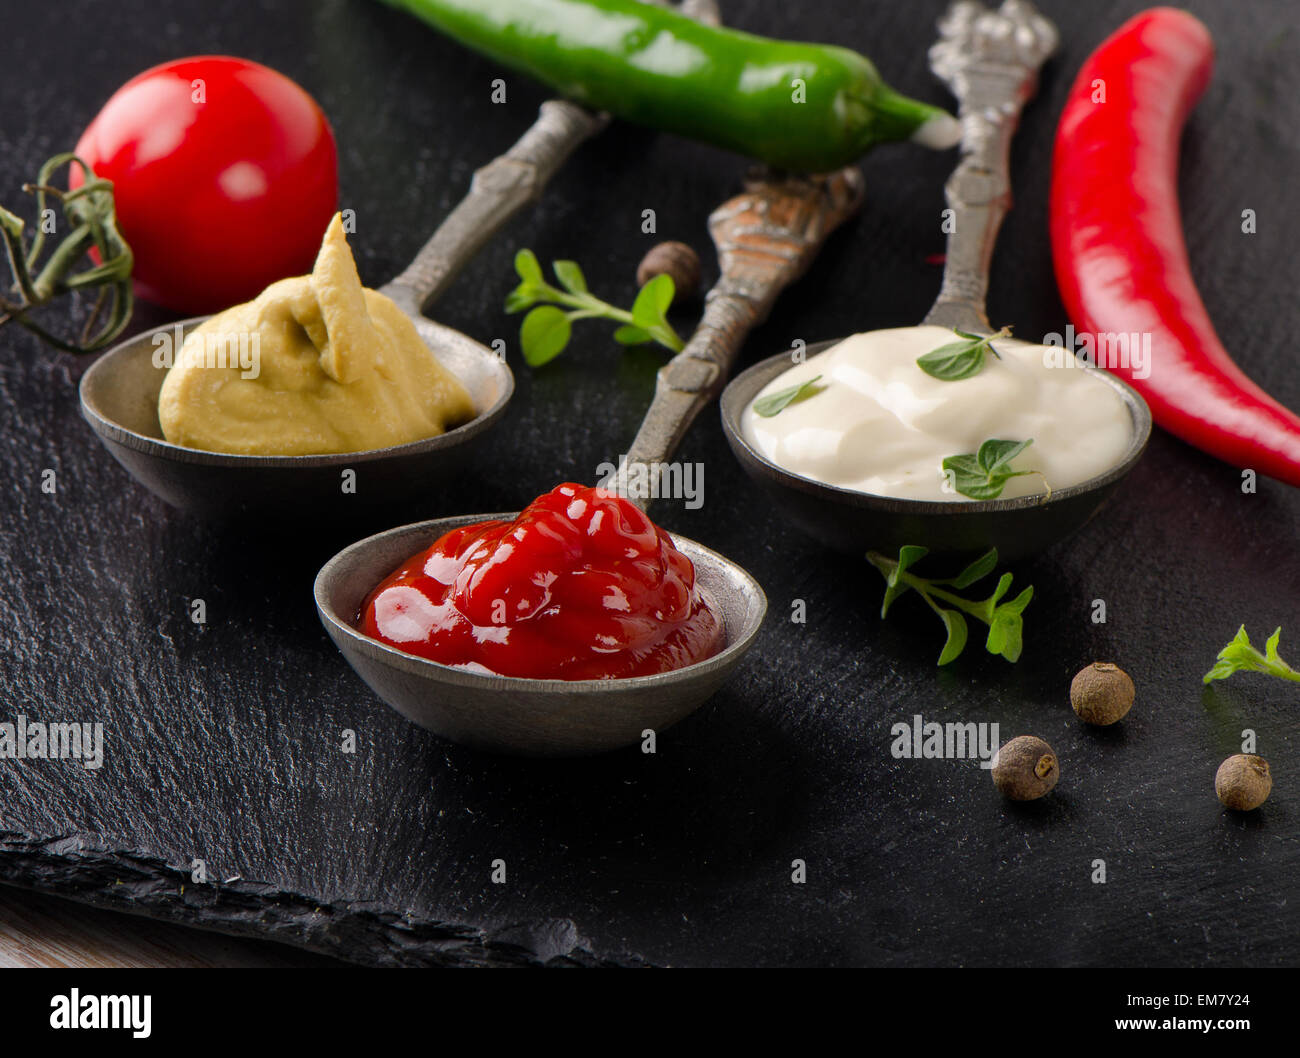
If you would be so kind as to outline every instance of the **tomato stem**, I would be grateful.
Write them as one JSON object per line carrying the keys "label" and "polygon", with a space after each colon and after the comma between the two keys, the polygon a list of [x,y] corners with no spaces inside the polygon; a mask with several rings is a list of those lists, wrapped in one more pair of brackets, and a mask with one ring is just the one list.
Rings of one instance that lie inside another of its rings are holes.
{"label": "tomato stem", "polygon": [[[117,227],[112,183],[97,177],[85,162],[74,154],[64,152],[44,163],[35,182],[23,184],[22,191],[35,195],[40,222],[29,246],[24,246],[22,218],[0,207],[0,234],[21,302],[15,305],[0,297],[0,325],[16,322],[53,346],[69,352],[94,352],[114,340],[130,321],[133,305],[132,277],[133,253]],[[34,322],[30,314],[64,294],[97,289],[96,299],[78,340],[72,343],[56,336]],[[62,230],[70,230],[40,265],[47,232],[47,194],[57,200],[66,220]],[[82,168],[83,185],[67,193],[51,184],[51,176],[61,167],[75,163]],[[91,249],[98,251],[99,264],[78,271]],[[93,330],[110,302],[106,323],[97,331]]]}

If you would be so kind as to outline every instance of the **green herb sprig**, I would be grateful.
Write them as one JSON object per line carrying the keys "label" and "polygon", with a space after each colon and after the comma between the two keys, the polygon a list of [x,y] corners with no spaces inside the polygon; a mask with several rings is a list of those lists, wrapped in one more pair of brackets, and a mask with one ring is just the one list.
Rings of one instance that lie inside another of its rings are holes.
{"label": "green herb sprig", "polygon": [[823,377],[819,374],[801,383],[774,392],[754,401],[753,409],[756,414],[763,417],[774,417],[787,407],[814,394],[816,383]]}
{"label": "green herb sprig", "polygon": [[954,333],[964,341],[943,345],[919,357],[916,362],[923,371],[937,379],[945,381],[954,381],[972,377],[984,368],[986,351],[1000,360],[1000,356],[991,343],[996,339],[1011,336],[1011,327],[1003,327],[996,334],[985,336],[972,334],[954,329]]}
{"label": "green herb sprig", "polygon": [[675,295],[675,282],[667,275],[656,276],[642,287],[630,311],[621,310],[591,294],[585,276],[576,261],[556,260],[551,267],[563,290],[546,282],[539,260],[531,250],[523,249],[515,256],[515,268],[521,282],[507,297],[504,307],[509,314],[531,309],[523,319],[520,334],[523,355],[529,366],[538,367],[552,360],[562,352],[571,338],[572,323],[585,318],[605,318],[622,324],[613,335],[615,342],[629,346],[656,342],[677,353],[685,344],[665,317]]}
{"label": "green herb sprig", "polygon": [[1205,684],[1224,679],[1239,671],[1261,672],[1287,680],[1300,682],[1300,673],[1280,658],[1278,651],[1281,630],[1279,626],[1266,642],[1265,653],[1261,654],[1252,644],[1243,624],[1233,639],[1220,652],[1214,666],[1202,679]]}
{"label": "green herb sprig", "polygon": [[895,560],[875,552],[868,553],[867,558],[886,579],[886,590],[881,609],[883,619],[895,600],[910,590],[916,591],[943,621],[948,636],[937,663],[941,666],[949,664],[962,653],[968,638],[967,615],[989,626],[985,647],[989,653],[1002,656],[1011,662],[1016,662],[1022,653],[1023,612],[1033,597],[1033,587],[1029,586],[1008,603],[1000,601],[1010,590],[1013,578],[1010,572],[1002,573],[992,594],[983,600],[974,601],[963,598],[948,589],[963,590],[996,570],[998,556],[996,548],[991,549],[969,565],[955,577],[946,579],[925,579],[912,572],[912,567],[929,552],[926,547],[905,544]]}
{"label": "green herb sprig", "polygon": [[[1013,470],[1010,466],[1011,461],[1033,443],[1031,438],[1021,441],[989,439],[980,444],[978,452],[946,457],[942,462],[942,468],[955,492],[976,500],[987,500],[999,498],[1010,478],[1036,474],[1042,478],[1041,472],[1034,470]],[[1051,494],[1050,484],[1043,478],[1048,498]]]}

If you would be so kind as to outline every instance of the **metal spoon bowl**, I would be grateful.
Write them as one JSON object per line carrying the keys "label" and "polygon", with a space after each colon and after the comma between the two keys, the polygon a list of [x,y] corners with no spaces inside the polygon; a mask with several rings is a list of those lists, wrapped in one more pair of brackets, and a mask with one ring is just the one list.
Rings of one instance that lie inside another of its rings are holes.
{"label": "metal spoon bowl", "polygon": [[[513,376],[503,360],[481,344],[419,316],[414,318],[418,331],[440,360],[467,388],[478,414],[470,421],[437,437],[368,451],[312,456],[258,456],[217,453],[182,447],[163,440],[156,404],[167,370],[154,366],[155,336],[164,335],[179,348],[179,340],[206,318],[201,317],[149,330],[120,344],[103,355],[85,372],[79,387],[82,414],[113,457],[138,481],[172,506],[209,518],[271,517],[300,518],[326,513],[344,515],[360,496],[368,510],[391,508],[412,496],[433,497],[462,468],[473,443],[502,417],[514,389]],[[357,475],[355,495],[343,491],[342,473],[350,468]]]}
{"label": "metal spoon bowl", "polygon": [[520,679],[465,671],[416,657],[369,638],[355,628],[365,597],[397,566],[455,528],[487,519],[513,520],[515,513],[453,517],[399,527],[357,542],[336,555],[321,569],[314,586],[315,603],[325,629],[352,667],[379,697],[412,722],[448,739],[480,750],[526,756],[567,756],[592,754],[632,745],[643,739],[645,731],[661,732],[699,708],[722,685],[754,641],[766,611],[766,599],[759,584],[740,567],[694,541],[673,535],[674,544],[694,563],[698,583],[711,600],[724,625],[725,645],[717,655],[693,665],[661,674],[623,679],[577,681]]}
{"label": "metal spoon bowl", "polygon": [[[1146,402],[1127,383],[1106,372],[1086,367],[1099,383],[1108,385],[1124,400],[1132,430],[1131,440],[1120,461],[1102,474],[1077,485],[1053,490],[1050,496],[1034,495],[986,501],[924,501],[875,495],[834,486],[793,473],[773,463],[748,442],[742,430],[742,414],[765,385],[791,367],[788,352],[764,360],[741,373],[726,387],[720,402],[725,436],[744,470],[800,529],[828,548],[860,556],[871,550],[894,554],[905,544],[920,545],[939,555],[966,556],[996,547],[1002,560],[1012,562],[1038,554],[1083,526],[1093,517],[1144,453],[1153,424]],[[838,343],[832,340],[808,347],[807,356],[814,356]]]}

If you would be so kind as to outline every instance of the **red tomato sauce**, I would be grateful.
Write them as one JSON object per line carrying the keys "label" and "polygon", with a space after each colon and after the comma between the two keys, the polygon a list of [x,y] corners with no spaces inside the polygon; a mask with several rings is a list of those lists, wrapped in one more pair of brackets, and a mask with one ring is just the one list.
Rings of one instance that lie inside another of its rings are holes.
{"label": "red tomato sauce", "polygon": [[513,522],[487,521],[455,529],[393,571],[367,598],[359,618],[362,633],[405,652],[454,667],[512,677],[577,680],[644,676],[678,669],[713,656],[723,647],[723,626],[711,601],[696,582],[694,564],[632,503],[608,491],[564,483],[531,503]]}

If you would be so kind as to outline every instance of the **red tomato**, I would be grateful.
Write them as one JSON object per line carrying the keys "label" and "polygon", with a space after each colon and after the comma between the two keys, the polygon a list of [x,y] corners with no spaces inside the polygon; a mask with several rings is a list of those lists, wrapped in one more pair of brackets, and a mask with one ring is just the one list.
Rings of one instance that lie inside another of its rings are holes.
{"label": "red tomato", "polygon": [[[198,315],[252,299],[274,280],[309,272],[337,202],[337,158],[333,133],[317,102],[290,78],[257,63],[224,55],[173,60],[137,75],[115,93],[83,134],[75,151],[99,175],[113,182],[121,231],[133,250],[138,294],[180,312]],[[72,186],[80,183],[78,168],[73,166]]]}

